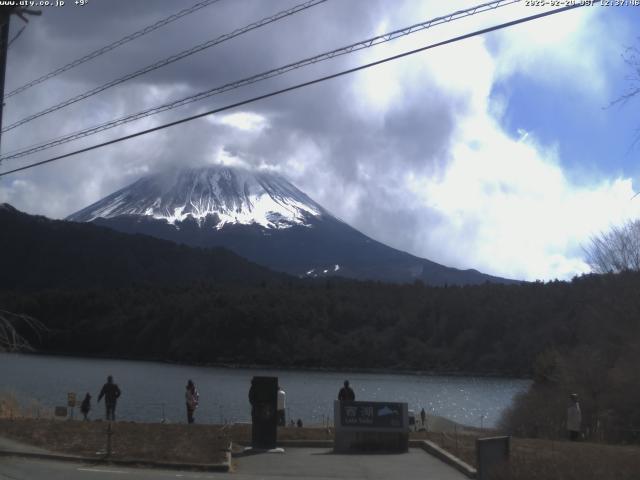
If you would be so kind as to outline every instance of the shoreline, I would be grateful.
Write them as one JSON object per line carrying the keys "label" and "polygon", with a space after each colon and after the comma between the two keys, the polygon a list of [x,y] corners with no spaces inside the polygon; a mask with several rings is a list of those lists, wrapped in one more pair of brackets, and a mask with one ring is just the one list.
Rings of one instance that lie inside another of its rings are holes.
{"label": "shoreline", "polygon": [[399,375],[433,377],[485,378],[520,380],[531,380],[532,376],[524,376],[498,372],[471,372],[419,370],[384,368],[349,367],[340,369],[328,367],[294,366],[250,364],[219,362],[206,362],[200,363],[179,361],[147,357],[129,357],[113,355],[104,355],[38,351],[29,352],[2,352],[9,354],[36,356],[66,357],[79,359],[86,358],[106,360],[116,360],[142,362],[151,362],[182,366],[207,367],[235,370],[279,370],[301,372],[330,373],[353,373]]}

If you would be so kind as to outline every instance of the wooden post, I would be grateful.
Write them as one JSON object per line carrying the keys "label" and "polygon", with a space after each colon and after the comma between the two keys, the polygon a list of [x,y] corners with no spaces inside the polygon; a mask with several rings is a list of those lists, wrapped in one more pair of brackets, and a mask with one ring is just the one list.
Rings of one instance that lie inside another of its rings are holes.
{"label": "wooden post", "polygon": [[108,420],[107,437],[107,447],[106,458],[110,458],[112,453],[112,437],[113,433],[112,428],[112,422]]}

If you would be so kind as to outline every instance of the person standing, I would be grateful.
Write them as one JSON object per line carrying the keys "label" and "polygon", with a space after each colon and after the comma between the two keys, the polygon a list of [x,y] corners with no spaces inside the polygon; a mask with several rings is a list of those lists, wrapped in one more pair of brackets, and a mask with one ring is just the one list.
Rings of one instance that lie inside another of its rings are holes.
{"label": "person standing", "polygon": [[115,421],[115,412],[117,400],[121,396],[121,391],[117,384],[113,383],[113,378],[110,374],[107,378],[107,383],[104,384],[100,392],[97,402],[99,403],[104,395],[105,400],[106,412],[106,418],[109,422],[109,420]]}
{"label": "person standing", "polygon": [[282,387],[278,385],[277,400],[277,424],[282,427],[286,426],[285,410],[286,408],[286,394]]}
{"label": "person standing", "polygon": [[187,417],[188,423],[190,424],[194,423],[194,412],[198,405],[199,401],[199,395],[197,391],[196,387],[193,381],[189,378],[186,388],[185,397],[186,401]]}
{"label": "person standing", "polygon": [[344,385],[340,390],[338,395],[338,399],[340,402],[351,401],[355,401],[355,394],[352,388],[351,388],[348,380],[344,380]]}
{"label": "person standing", "polygon": [[574,393],[569,396],[570,401],[570,405],[567,411],[567,428],[570,441],[578,441],[580,437],[582,416],[577,394]]}
{"label": "person standing", "polygon": [[421,424],[422,422],[422,429],[423,427],[426,431],[426,413],[423,407],[420,412]]}
{"label": "person standing", "polygon": [[88,419],[88,415],[91,408],[91,395],[87,392],[86,395],[81,404],[80,409],[80,410],[83,415],[85,421],[89,420]]}
{"label": "person standing", "polygon": [[249,391],[248,396],[251,407],[251,413],[252,423],[255,423],[257,414],[256,410],[256,406],[257,400],[256,395],[255,376],[251,381],[251,385]]}

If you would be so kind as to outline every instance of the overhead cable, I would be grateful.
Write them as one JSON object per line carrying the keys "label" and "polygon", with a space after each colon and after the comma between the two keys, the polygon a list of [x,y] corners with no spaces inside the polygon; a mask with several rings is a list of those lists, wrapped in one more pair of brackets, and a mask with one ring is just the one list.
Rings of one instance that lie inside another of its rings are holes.
{"label": "overhead cable", "polygon": [[570,10],[584,6],[586,3],[577,3],[568,6],[544,12],[475,31],[389,57],[373,62],[301,83],[265,94],[181,119],[121,137],[70,152],[4,172],[0,173],[0,177],[46,164],[100,148],[161,130],[207,116],[218,113],[282,94],[326,81],[402,58],[435,48],[491,32]]}
{"label": "overhead cable", "polygon": [[308,1],[260,20],[251,24],[203,43],[154,63],[136,71],[66,100],[53,106],[24,118],[7,126],[1,130],[2,133],[6,132],[32,121],[33,120],[53,112],[97,94],[108,89],[172,63],[251,31],[282,19],[327,1],[328,0],[308,0]]}
{"label": "overhead cable", "polygon": [[41,143],[19,150],[8,153],[0,157],[0,161],[23,157],[57,146],[156,114],[186,105],[219,94],[287,73],[293,70],[324,61],[383,43],[445,23],[497,8],[520,2],[522,0],[497,0],[428,20],[354,43],[248,77],[158,106],[131,114]]}
{"label": "overhead cable", "polygon": [[13,43],[17,40],[26,28],[26,25],[24,25],[13,37],[8,43],[7,45],[7,49],[9,49]]}
{"label": "overhead cable", "polygon": [[166,25],[185,16],[195,12],[221,0],[204,0],[167,17],[122,38],[110,44],[93,51],[59,68],[29,82],[11,91],[4,96],[5,100],[30,88],[95,58]]}

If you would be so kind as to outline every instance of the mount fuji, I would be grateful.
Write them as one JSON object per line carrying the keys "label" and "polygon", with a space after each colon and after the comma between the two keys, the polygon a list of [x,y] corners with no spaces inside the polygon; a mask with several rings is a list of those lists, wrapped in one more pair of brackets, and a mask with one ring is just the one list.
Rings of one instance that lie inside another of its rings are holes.
{"label": "mount fuji", "polygon": [[148,176],[67,217],[68,221],[91,222],[127,233],[140,233],[196,247],[225,247],[252,261],[276,270],[302,277],[340,276],[361,279],[400,282],[422,281],[431,285],[456,285],[490,282],[509,283],[513,281],[470,270],[455,269],[394,249],[368,237],[337,218],[281,176],[273,173],[216,165],[206,167],[171,170]]}

